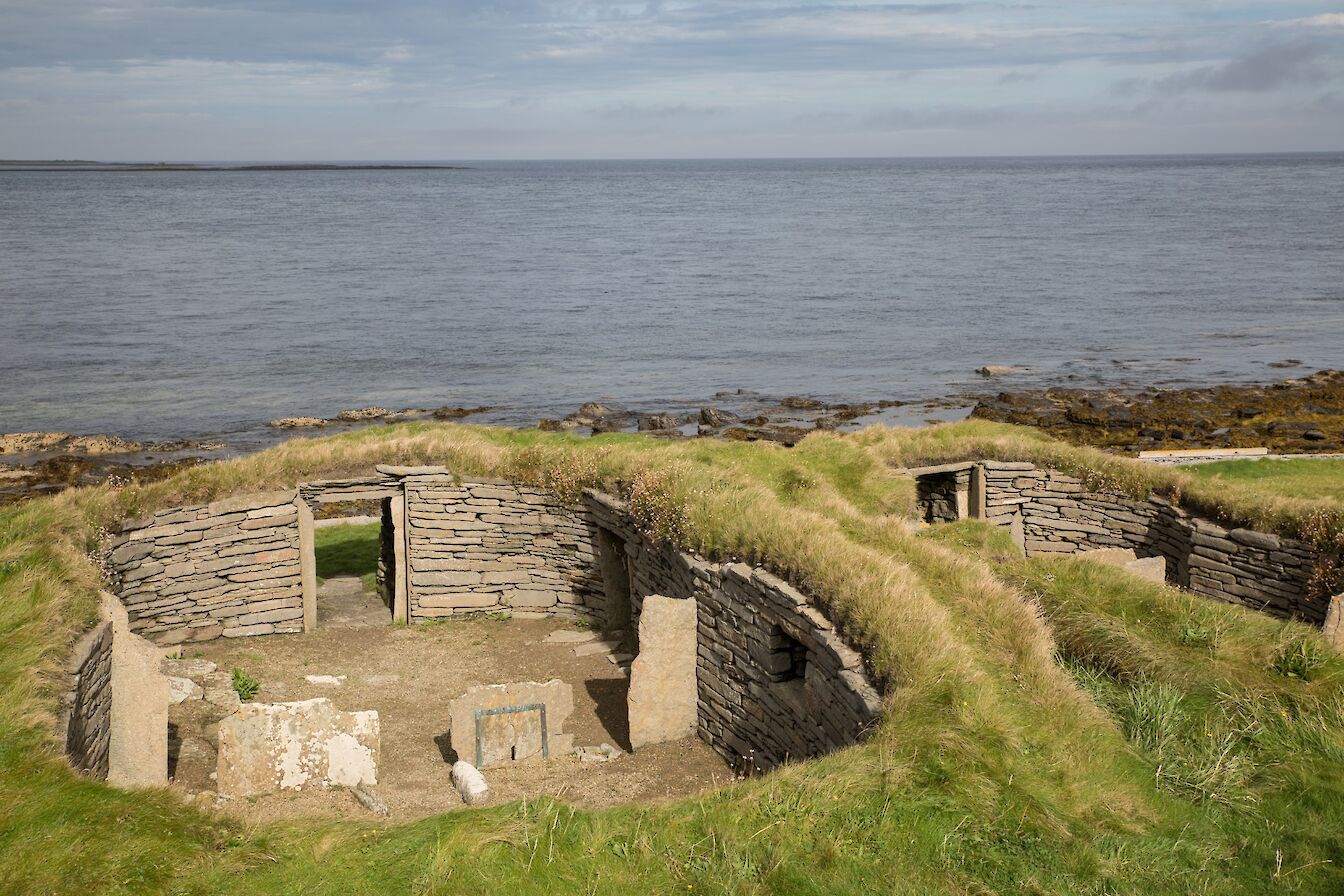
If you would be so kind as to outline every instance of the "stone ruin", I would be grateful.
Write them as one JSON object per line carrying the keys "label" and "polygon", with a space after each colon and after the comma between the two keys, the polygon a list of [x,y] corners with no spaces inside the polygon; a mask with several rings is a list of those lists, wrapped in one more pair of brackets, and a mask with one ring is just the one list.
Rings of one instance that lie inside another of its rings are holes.
{"label": "stone ruin", "polygon": [[1141,500],[1116,491],[1089,491],[1082,479],[1026,462],[983,460],[912,469],[921,516],[931,523],[980,518],[1008,529],[1019,549],[1027,556],[1080,556],[1121,565],[1157,581],[1164,581],[1199,595],[1319,627],[1332,642],[1344,649],[1344,628],[1334,622],[1344,616],[1344,597],[1314,593],[1310,583],[1321,561],[1331,562],[1306,542],[1242,528],[1229,529],[1193,515],[1157,496]]}
{"label": "stone ruin", "polygon": [[[108,757],[120,748],[109,718],[110,693],[144,691],[146,705],[181,700],[201,709],[203,729],[219,724],[218,753],[190,732],[178,732],[175,746],[199,763],[215,762],[220,793],[261,793],[289,787],[371,784],[377,780],[378,722],[366,713],[340,711],[325,700],[239,706],[226,674],[176,665],[161,686],[148,669],[118,678],[109,661],[116,644],[172,645],[221,637],[288,636],[314,630],[318,623],[312,509],[328,501],[380,501],[384,510],[377,585],[394,621],[408,623],[468,613],[494,612],[584,620],[594,630],[627,633],[618,641],[596,645],[631,663],[627,712],[634,749],[695,734],[739,772],[750,773],[835,750],[859,741],[880,714],[880,701],[859,656],[806,596],[763,569],[711,562],[642,535],[622,501],[592,490],[572,504],[536,488],[503,482],[463,482],[441,467],[380,467],[370,478],[304,484],[293,490],[177,508],[127,523],[105,546],[124,623],[120,631],[99,627],[72,663],[65,727],[67,751],[80,768],[110,779]],[[550,680],[474,688],[449,704],[451,746],[459,759],[476,769],[572,753],[572,736],[562,729],[574,703],[569,684]],[[152,768],[141,783],[166,783],[165,749],[134,748]],[[145,711],[143,730],[166,742],[164,715]],[[606,760],[620,751],[606,744],[581,751],[583,760]]]}

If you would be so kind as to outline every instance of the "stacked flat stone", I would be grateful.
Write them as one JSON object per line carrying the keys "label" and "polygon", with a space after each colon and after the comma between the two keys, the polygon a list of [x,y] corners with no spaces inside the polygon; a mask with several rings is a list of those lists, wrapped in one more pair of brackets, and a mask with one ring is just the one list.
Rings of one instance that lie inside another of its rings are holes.
{"label": "stacked flat stone", "polygon": [[113,625],[107,620],[84,636],[76,646],[66,668],[68,688],[62,703],[62,716],[60,728],[65,734],[65,751],[73,766],[85,774],[102,779],[108,777],[111,733]]}
{"label": "stacked flat stone", "polygon": [[401,493],[400,477],[380,471],[374,476],[351,479],[314,481],[300,484],[298,488],[298,497],[312,507],[325,504],[364,501],[383,500]]}
{"label": "stacked flat stone", "polygon": [[503,483],[462,483],[444,475],[417,475],[404,478],[408,532],[409,578],[408,597],[412,619],[436,618],[471,612],[504,610],[565,615],[584,614],[603,592],[594,551],[594,533],[579,507],[566,505],[542,490]]}
{"label": "stacked flat stone", "polygon": [[1025,463],[983,461],[986,518],[1004,526],[1020,520],[1027,555],[1065,554],[1111,547],[1131,548],[1138,557],[1165,557],[1169,581],[1200,595],[1320,626],[1326,618],[1329,601],[1310,595],[1309,582],[1318,557],[1314,549],[1304,542],[1246,529],[1226,529],[1206,520],[1197,518],[1156,496],[1141,501],[1122,494],[1086,491],[1080,479]]}
{"label": "stacked flat stone", "polygon": [[1312,548],[1304,543],[1246,529],[1227,530],[1205,520],[1193,519],[1189,523],[1191,548],[1188,561],[1189,590],[1259,609],[1281,617],[1293,616],[1320,625],[1325,621],[1328,602],[1305,599],[1317,556]]}
{"label": "stacked flat stone", "polygon": [[[751,772],[767,770],[785,762],[816,756],[858,742],[880,715],[880,697],[865,673],[861,656],[846,645],[829,621],[797,590],[769,572],[740,564],[716,565],[643,537],[635,528],[623,502],[589,490],[584,502],[597,525],[623,540],[633,583],[632,603],[636,616],[644,598],[651,595],[697,600],[697,724],[699,737],[735,767]],[[781,676],[781,641],[792,641],[806,650],[801,679]]]}
{"label": "stacked flat stone", "polygon": [[970,489],[971,471],[969,467],[942,474],[920,477],[917,481],[917,500],[923,512],[923,519],[930,523],[955,521],[960,518],[958,504],[958,493],[965,493]]}
{"label": "stacked flat stone", "polygon": [[303,631],[303,611],[297,507],[294,490],[239,498],[160,512],[148,519],[129,522],[107,545],[120,599],[128,609],[132,630],[161,644],[242,636]]}

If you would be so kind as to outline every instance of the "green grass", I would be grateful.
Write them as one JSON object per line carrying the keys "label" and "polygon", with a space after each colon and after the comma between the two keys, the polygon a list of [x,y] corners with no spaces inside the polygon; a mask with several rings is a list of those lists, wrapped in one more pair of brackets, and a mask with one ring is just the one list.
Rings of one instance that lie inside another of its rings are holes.
{"label": "green grass", "polygon": [[[794,449],[699,440],[667,443],[626,435],[592,438],[416,423],[289,443],[253,457],[198,467],[159,484],[78,490],[0,511],[0,893],[702,893],[763,894],[938,893],[1337,893],[1344,890],[1344,806],[1341,660],[1320,650],[1310,630],[1133,580],[1121,571],[1068,561],[1022,561],[983,524],[914,529],[912,483],[891,470],[893,461],[1027,447],[1044,460],[1063,450],[1029,432],[972,424],[915,433],[882,430],[811,436]],[[88,557],[100,527],[159,508],[368,472],[374,463],[443,464],[464,476],[490,476],[537,484],[573,498],[585,484],[620,491],[642,529],[713,557],[765,564],[807,591],[861,651],[884,696],[884,718],[864,744],[691,799],[593,812],[541,799],[453,813],[398,827],[313,820],[253,828],[202,813],[159,791],[123,793],[72,774],[48,734],[62,681],[58,671],[74,640],[94,619],[98,566]],[[1286,520],[1306,505],[1262,507],[1241,493],[1238,510]]]}
{"label": "green grass", "polygon": [[317,577],[321,580],[342,576],[358,576],[366,592],[376,588],[376,573],[380,547],[381,523],[366,524],[329,526],[317,528],[314,533],[314,551]]}
{"label": "green grass", "polygon": [[1327,498],[1344,504],[1344,459],[1323,458],[1317,459],[1261,460],[1256,461],[1238,460],[1192,465],[1185,468],[1194,476],[1211,484],[1222,483],[1236,483],[1247,486],[1266,494],[1313,500]]}

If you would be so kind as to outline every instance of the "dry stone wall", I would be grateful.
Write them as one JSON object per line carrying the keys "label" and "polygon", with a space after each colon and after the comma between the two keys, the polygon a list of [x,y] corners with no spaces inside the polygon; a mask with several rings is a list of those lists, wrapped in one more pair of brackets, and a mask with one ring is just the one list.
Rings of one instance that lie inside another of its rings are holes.
{"label": "dry stone wall", "polygon": [[1329,600],[1310,596],[1309,584],[1317,558],[1312,548],[1304,543],[1246,529],[1227,530],[1205,520],[1189,519],[1180,535],[1191,544],[1182,584],[1195,592],[1246,605],[1282,617],[1294,617],[1319,626],[1324,623],[1329,607]]}
{"label": "dry stone wall", "polygon": [[124,524],[121,533],[107,545],[117,594],[128,610],[132,631],[163,644],[227,637],[302,631],[304,625],[298,518],[299,508],[292,491],[232,499],[160,512],[150,518]]}
{"label": "dry stone wall", "polygon": [[1168,581],[1204,596],[1321,626],[1325,619],[1329,601],[1311,594],[1309,584],[1318,557],[1313,549],[1303,542],[1245,529],[1228,529],[1192,516],[1157,496],[1141,501],[1118,493],[1088,492],[1080,479],[1053,471],[1037,469],[1033,464],[984,461],[985,518],[1002,525],[1020,525],[1026,554],[1065,554],[1110,547],[1130,548],[1140,557],[1162,557],[1166,559]]}
{"label": "dry stone wall", "polygon": [[61,727],[65,735],[65,752],[74,766],[86,774],[103,779],[108,777],[111,733],[113,624],[106,620],[92,630],[76,645],[66,669],[69,680],[69,687],[63,702]]}
{"label": "dry stone wall", "polygon": [[375,475],[351,479],[314,481],[300,484],[298,488],[298,497],[313,508],[323,504],[378,501],[400,493],[401,489],[400,477],[379,470]]}
{"label": "dry stone wall", "polygon": [[961,517],[957,495],[969,493],[971,475],[970,468],[920,477],[917,481],[917,499],[922,510],[924,520],[929,523],[955,521]]}
{"label": "dry stone wall", "polygon": [[404,478],[408,545],[408,600],[412,620],[449,616],[463,613],[504,610],[565,615],[586,614],[603,589],[594,551],[594,533],[579,507],[567,505],[543,490],[503,483],[463,483],[443,475],[417,475]]}
{"label": "dry stone wall", "polygon": [[860,654],[848,647],[828,620],[800,592],[769,572],[740,564],[717,565],[644,538],[632,524],[624,504],[610,497],[589,491],[584,500],[596,523],[624,543],[631,580],[630,599],[636,621],[645,598],[653,595],[697,601],[697,726],[700,737],[736,768],[749,772],[767,770],[784,762],[817,756],[857,742],[880,715],[880,698],[866,676]]}

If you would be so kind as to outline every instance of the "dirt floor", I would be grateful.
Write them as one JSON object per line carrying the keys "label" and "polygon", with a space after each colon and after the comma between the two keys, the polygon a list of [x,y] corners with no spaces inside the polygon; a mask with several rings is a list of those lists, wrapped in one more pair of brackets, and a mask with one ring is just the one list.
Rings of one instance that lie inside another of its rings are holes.
{"label": "dirt floor", "polygon": [[[585,762],[572,755],[485,770],[493,804],[546,794],[585,808],[687,795],[726,783],[734,777],[722,760],[695,737],[629,752],[626,707],[628,672],[602,652],[579,656],[574,643],[541,643],[555,630],[585,631],[570,621],[551,619],[460,619],[407,626],[368,623],[386,618],[374,594],[352,595],[349,584],[330,579],[319,598],[319,629],[316,633],[217,641],[191,648],[185,657],[206,659],[218,665],[217,678],[240,668],[261,683],[254,702],[283,702],[328,696],[339,710],[378,710],[381,724],[381,756],[375,793],[387,803],[394,823],[464,807],[451,783],[448,702],[476,685],[559,678],[573,685],[575,710],[563,727],[577,746],[616,745],[625,754],[609,762]],[[218,801],[223,810],[257,822],[300,816],[373,818],[348,792],[335,788]],[[170,747],[170,772],[175,774],[173,786],[188,792],[212,791],[214,725],[201,724],[200,712],[210,712],[210,705],[198,699],[172,707],[178,731],[209,731],[203,741],[189,735]],[[346,676],[339,687],[308,683],[308,675]]]}

